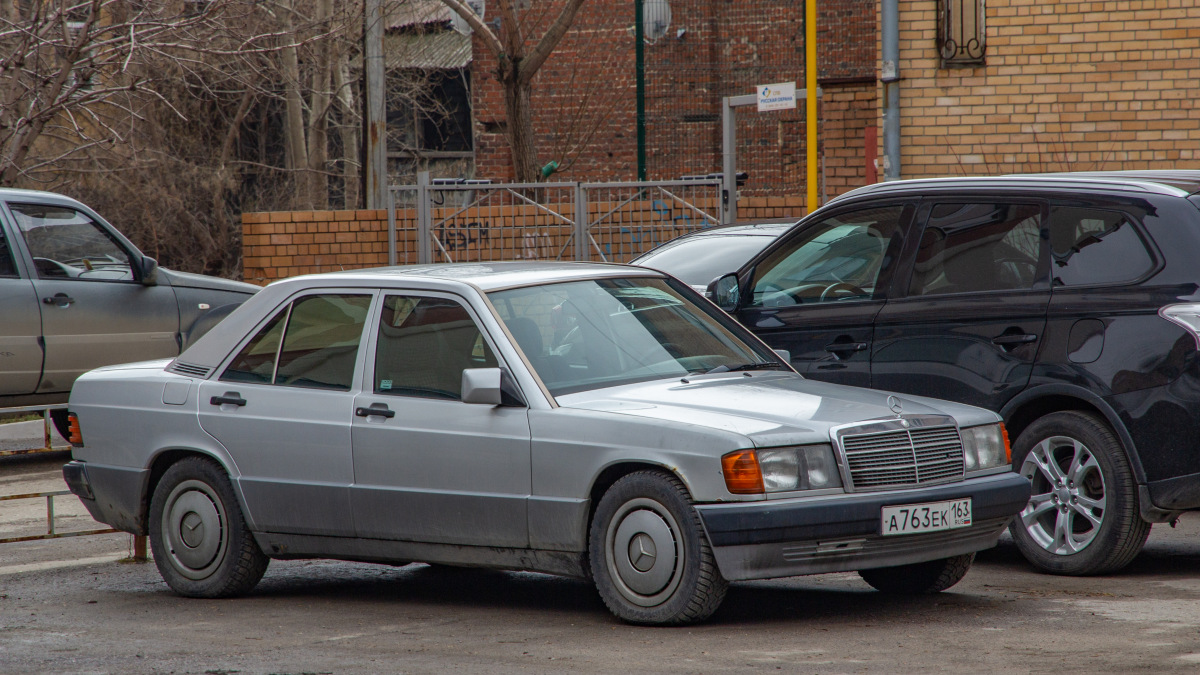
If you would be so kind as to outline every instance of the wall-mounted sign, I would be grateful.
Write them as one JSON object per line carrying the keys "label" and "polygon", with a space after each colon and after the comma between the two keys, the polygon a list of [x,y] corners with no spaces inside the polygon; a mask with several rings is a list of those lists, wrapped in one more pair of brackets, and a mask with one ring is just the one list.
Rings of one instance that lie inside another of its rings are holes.
{"label": "wall-mounted sign", "polygon": [[792,109],[796,108],[795,81],[761,85],[757,86],[757,108],[759,112],[777,110]]}

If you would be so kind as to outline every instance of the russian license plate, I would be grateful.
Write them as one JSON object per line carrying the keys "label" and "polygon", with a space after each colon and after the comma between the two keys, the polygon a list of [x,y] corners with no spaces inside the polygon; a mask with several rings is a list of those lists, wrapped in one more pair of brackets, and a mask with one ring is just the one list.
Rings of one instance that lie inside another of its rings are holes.
{"label": "russian license plate", "polygon": [[972,522],[972,498],[965,498],[950,501],[882,507],[881,530],[882,535],[899,535],[948,530],[970,526]]}

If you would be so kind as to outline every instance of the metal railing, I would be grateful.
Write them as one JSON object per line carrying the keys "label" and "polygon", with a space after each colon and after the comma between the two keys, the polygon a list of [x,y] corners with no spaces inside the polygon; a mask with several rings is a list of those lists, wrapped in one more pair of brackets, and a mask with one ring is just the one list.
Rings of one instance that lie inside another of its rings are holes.
{"label": "metal railing", "polygon": [[40,413],[43,418],[44,431],[43,436],[43,445],[37,448],[10,450],[0,450],[0,457],[20,455],[26,455],[45,452],[59,452],[69,450],[69,446],[53,447],[53,434],[52,421],[50,415],[51,410],[68,408],[66,404],[55,404],[51,405],[31,406],[7,408],[0,408],[0,415],[15,415],[35,413]]}
{"label": "metal railing", "polygon": [[721,223],[722,216],[721,179],[715,178],[649,182],[602,183],[492,183],[484,181],[431,181],[427,172],[420,173],[416,186],[392,186],[389,190],[388,239],[390,264],[516,260],[576,260],[625,262],[676,236]]}
{"label": "metal railing", "polygon": [[51,539],[100,534],[114,533],[120,531],[112,528],[66,532],[57,532],[55,523],[54,497],[73,494],[68,490],[0,496],[0,502],[14,500],[45,498],[47,505],[47,526],[48,530],[46,534],[14,537],[0,538],[0,544],[27,541]]}

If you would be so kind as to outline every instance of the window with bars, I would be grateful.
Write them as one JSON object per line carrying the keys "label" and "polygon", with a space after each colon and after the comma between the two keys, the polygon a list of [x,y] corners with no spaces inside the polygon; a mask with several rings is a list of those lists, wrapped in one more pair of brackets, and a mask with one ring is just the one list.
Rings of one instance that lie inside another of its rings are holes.
{"label": "window with bars", "polygon": [[985,29],[985,0],[939,0],[938,46],[943,67],[973,66],[985,63],[986,50]]}

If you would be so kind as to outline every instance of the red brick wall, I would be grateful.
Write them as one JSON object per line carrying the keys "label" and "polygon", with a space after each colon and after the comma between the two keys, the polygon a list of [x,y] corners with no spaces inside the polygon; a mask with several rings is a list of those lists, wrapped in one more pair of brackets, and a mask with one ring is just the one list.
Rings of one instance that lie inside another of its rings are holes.
{"label": "red brick wall", "polygon": [[[721,171],[721,97],[752,92],[757,84],[794,80],[801,89],[804,83],[804,4],[787,0],[671,0],[672,22],[666,36],[645,48],[648,179],[666,179]],[[582,6],[574,27],[534,79],[535,130],[538,134],[539,163],[560,162],[560,180],[635,180],[637,174],[635,48],[632,30],[634,5],[626,0],[591,0]],[[875,9],[873,0],[848,0],[820,5],[818,25],[819,80],[829,96],[822,107],[820,129],[826,168],[826,194],[831,197],[865,182],[864,128],[875,121]],[[805,191],[804,104],[796,110],[761,114],[748,107],[738,111],[739,170],[751,174],[743,195],[803,195]],[[512,180],[511,160],[502,132],[505,116],[502,90],[494,75],[496,62],[481,40],[476,36],[472,74],[476,139],[476,176],[498,180]]]}

